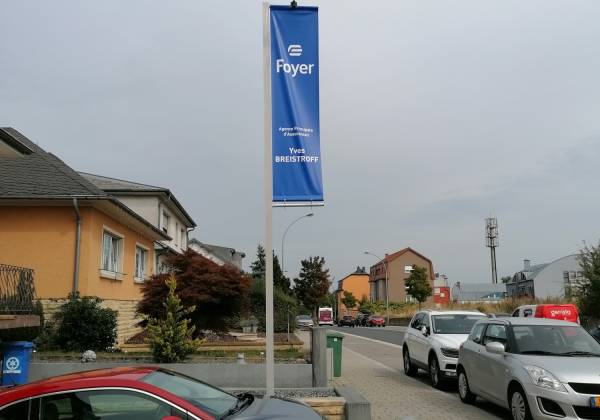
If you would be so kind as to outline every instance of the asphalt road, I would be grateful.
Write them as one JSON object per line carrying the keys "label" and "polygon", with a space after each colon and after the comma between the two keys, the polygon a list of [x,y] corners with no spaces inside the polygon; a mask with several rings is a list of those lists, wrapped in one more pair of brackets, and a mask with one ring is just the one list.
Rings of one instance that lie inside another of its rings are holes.
{"label": "asphalt road", "polygon": [[387,327],[329,327],[329,329],[368,338],[386,342],[398,345],[402,345],[403,343],[406,327],[398,327],[391,326]]}

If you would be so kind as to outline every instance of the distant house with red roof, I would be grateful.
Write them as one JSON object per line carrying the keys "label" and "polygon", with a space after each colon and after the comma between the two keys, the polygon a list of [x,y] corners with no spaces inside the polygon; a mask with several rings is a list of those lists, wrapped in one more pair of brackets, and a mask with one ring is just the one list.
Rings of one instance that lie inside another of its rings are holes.
{"label": "distant house with red roof", "polygon": [[[410,270],[414,264],[425,268],[433,290],[434,284],[435,274],[432,261],[427,257],[411,248],[407,247],[397,252],[390,254],[386,254],[384,259],[371,267],[369,276],[370,292],[370,297],[372,301],[386,302],[386,269],[387,267],[389,292],[389,302],[399,302],[412,301],[411,297],[407,295],[405,287],[405,281],[410,274]],[[432,301],[432,297],[426,302]]]}

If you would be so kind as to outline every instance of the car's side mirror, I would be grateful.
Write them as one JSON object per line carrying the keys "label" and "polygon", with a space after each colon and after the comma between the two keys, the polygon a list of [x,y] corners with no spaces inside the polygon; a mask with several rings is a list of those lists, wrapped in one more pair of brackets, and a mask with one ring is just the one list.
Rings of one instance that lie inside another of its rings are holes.
{"label": "car's side mirror", "polygon": [[505,352],[505,347],[502,343],[496,342],[490,342],[486,344],[486,348],[487,352],[494,354],[504,354]]}
{"label": "car's side mirror", "polygon": [[429,334],[429,330],[427,326],[423,326],[421,329],[421,331],[424,336],[428,336]]}

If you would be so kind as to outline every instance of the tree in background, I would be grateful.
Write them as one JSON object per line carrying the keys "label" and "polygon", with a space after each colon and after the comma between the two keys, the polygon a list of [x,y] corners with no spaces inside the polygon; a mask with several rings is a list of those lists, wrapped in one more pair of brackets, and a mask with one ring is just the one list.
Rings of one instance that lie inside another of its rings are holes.
{"label": "tree in background", "polygon": [[343,294],[343,298],[342,296],[341,301],[347,309],[354,309],[356,306],[358,301],[357,300],[355,296],[349,291],[344,291]]}
{"label": "tree in background", "polygon": [[359,311],[363,313],[371,314],[371,303],[369,299],[368,299],[366,295],[363,295],[358,303],[359,307]]}
{"label": "tree in background", "polygon": [[257,252],[256,259],[251,265],[251,273],[252,277],[256,280],[264,278],[265,274],[266,260],[266,254],[264,248],[259,244],[257,248]]}
{"label": "tree in background", "polygon": [[[286,293],[276,286],[273,293],[274,319],[274,332],[283,332],[287,331],[288,321],[289,317],[290,329],[292,332],[296,326],[296,317],[298,314],[298,300],[292,295]],[[263,278],[254,281],[250,294],[250,311],[253,317],[258,320],[259,328],[264,332],[266,323],[265,318],[266,304],[264,279]]]}
{"label": "tree in background", "polygon": [[600,242],[598,246],[586,246],[580,251],[579,260],[583,273],[583,279],[578,285],[572,285],[572,292],[577,298],[582,314],[587,318],[600,319]]}
{"label": "tree in background", "polygon": [[[192,250],[188,250],[183,254],[173,256],[167,259],[167,264],[171,269],[176,278],[177,283],[176,292],[184,307],[196,307],[194,311],[189,314],[193,324],[197,330],[206,329],[221,331],[229,328],[228,320],[248,312],[249,295],[252,279],[233,266],[227,265],[220,266]],[[138,312],[149,318],[160,318],[163,311],[163,305],[169,292],[169,288],[165,282],[169,276],[165,274],[159,274],[154,276],[142,286],[143,297],[138,306]]]}
{"label": "tree in background", "polygon": [[[273,252],[273,275],[274,289],[273,293],[274,319],[274,328],[275,332],[283,332],[287,331],[289,317],[291,331],[295,328],[295,319],[298,312],[298,302],[292,292],[289,279],[285,277],[281,269],[277,256]],[[253,280],[250,296],[250,311],[253,317],[257,319],[260,329],[264,331],[265,327],[265,312],[266,308],[265,281],[266,254],[264,248],[259,244],[257,248],[257,256],[255,261],[251,265],[251,273]]]}
{"label": "tree in background", "polygon": [[[287,293],[291,293],[291,284],[289,279],[284,274],[281,268],[277,255],[273,251],[273,278],[274,286]],[[266,256],[264,248],[259,244],[257,248],[257,258],[251,265],[251,275],[256,280],[264,278],[265,274],[266,260]]]}
{"label": "tree in background", "polygon": [[427,298],[431,296],[433,291],[430,283],[428,277],[426,269],[417,265],[413,265],[413,269],[410,275],[405,282],[407,289],[407,293],[416,299],[419,303],[419,311],[421,306],[421,305]]}
{"label": "tree in background", "polygon": [[511,276],[505,276],[501,278],[501,282],[504,284],[511,282],[512,278]]}
{"label": "tree in background", "polygon": [[325,262],[325,258],[317,256],[313,257],[312,256],[307,259],[301,261],[301,270],[298,278],[294,279],[295,285],[294,291],[302,304],[316,315],[319,305],[328,299],[328,291],[331,284],[329,280],[329,270],[324,268]]}
{"label": "tree in background", "polygon": [[194,312],[196,308],[192,306],[184,308],[176,294],[177,281],[174,274],[165,279],[165,284],[168,289],[166,300],[163,304],[163,310],[160,318],[149,318],[148,323],[149,344],[152,350],[153,360],[157,363],[171,363],[180,362],[186,359],[188,355],[196,351],[201,344],[201,340],[193,338],[195,327],[189,325],[191,321],[185,317]]}

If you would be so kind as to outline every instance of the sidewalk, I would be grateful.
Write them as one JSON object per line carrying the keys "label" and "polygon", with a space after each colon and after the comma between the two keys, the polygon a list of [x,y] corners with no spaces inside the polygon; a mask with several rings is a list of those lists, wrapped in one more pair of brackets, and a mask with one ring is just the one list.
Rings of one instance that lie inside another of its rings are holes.
{"label": "sidewalk", "polygon": [[[476,407],[461,403],[456,391],[439,391],[431,387],[426,376],[421,374],[417,379],[405,376],[402,370],[402,356],[398,349],[354,337],[346,336],[344,342],[342,377],[335,379],[335,383],[352,387],[371,402],[373,419],[390,420],[427,420],[434,419],[467,420],[496,420],[509,418],[509,413],[489,403],[478,400]],[[377,360],[383,360],[385,364]]]}

